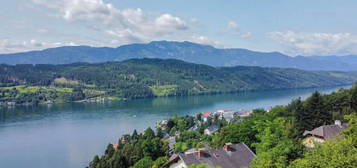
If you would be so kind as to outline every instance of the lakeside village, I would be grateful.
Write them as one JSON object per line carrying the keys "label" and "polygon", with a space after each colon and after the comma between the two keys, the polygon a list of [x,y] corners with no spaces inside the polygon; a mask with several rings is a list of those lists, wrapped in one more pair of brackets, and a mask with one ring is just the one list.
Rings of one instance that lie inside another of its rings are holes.
{"label": "lakeside village", "polygon": [[[119,143],[109,144],[113,150],[123,149],[122,146],[131,143],[136,136],[147,136],[151,133],[153,137],[155,134],[165,141],[168,147],[164,152],[168,152],[164,154],[171,157],[162,160],[158,159],[161,163],[151,163],[158,165],[157,168],[189,168],[201,165],[203,167],[207,166],[211,168],[219,167],[220,168],[244,168],[249,166],[256,156],[252,149],[250,149],[244,142],[234,143],[224,143],[223,147],[214,148],[206,142],[212,141],[212,138],[215,133],[228,124],[240,122],[252,115],[253,111],[243,109],[238,111],[226,110],[218,110],[214,112],[208,112],[200,113],[195,116],[190,116],[180,117],[174,116],[173,118],[160,121],[156,123],[156,132],[149,128],[140,134],[137,134],[136,129],[132,135],[124,135],[120,138]],[[339,134],[343,129],[347,128],[347,124],[337,120],[331,125],[323,125],[312,130],[308,130],[304,131],[303,136],[305,137],[301,144],[307,148],[314,148],[316,144],[322,143],[329,139],[333,138]],[[91,164],[95,164],[96,157]],[[108,154],[108,148],[105,153]],[[263,110],[269,112],[270,110]]]}

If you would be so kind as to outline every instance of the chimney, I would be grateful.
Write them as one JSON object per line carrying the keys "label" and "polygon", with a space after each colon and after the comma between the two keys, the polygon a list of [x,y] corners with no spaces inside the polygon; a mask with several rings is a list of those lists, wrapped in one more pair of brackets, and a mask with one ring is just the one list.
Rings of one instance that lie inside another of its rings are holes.
{"label": "chimney", "polygon": [[122,136],[121,141],[122,144],[126,144],[126,137],[124,136]]}
{"label": "chimney", "polygon": [[198,158],[200,158],[204,156],[204,151],[201,149],[199,149],[196,153]]}
{"label": "chimney", "polygon": [[225,143],[224,148],[225,151],[227,152],[231,150],[232,144],[233,143]]}
{"label": "chimney", "polygon": [[342,125],[340,120],[335,120],[335,125],[341,126]]}

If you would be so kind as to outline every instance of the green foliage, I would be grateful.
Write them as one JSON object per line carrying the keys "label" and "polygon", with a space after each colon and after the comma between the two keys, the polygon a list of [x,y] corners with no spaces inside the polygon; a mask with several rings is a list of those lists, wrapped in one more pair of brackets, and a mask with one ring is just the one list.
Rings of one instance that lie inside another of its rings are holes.
{"label": "green foliage", "polygon": [[319,126],[329,124],[332,122],[332,116],[327,110],[325,107],[324,101],[322,96],[320,93],[316,92],[315,91],[305,102],[305,107],[307,118],[305,122],[306,123],[305,127],[307,130],[311,130]]}
{"label": "green foliage", "polygon": [[150,86],[150,87],[152,90],[154,95],[157,96],[167,96],[172,95],[176,92],[177,86],[178,85],[161,85],[163,86],[153,85],[155,86]]}
{"label": "green foliage", "polygon": [[[204,164],[194,164],[187,167],[190,168],[213,168]],[[215,168],[222,168],[220,166],[216,166]]]}
{"label": "green foliage", "polygon": [[144,132],[144,138],[149,139],[151,139],[155,137],[155,133],[154,132],[151,128],[150,126],[149,128],[147,128]]}
{"label": "green foliage", "polygon": [[135,130],[132,135],[123,135],[127,138],[125,144],[119,144],[119,148],[114,149],[112,144],[109,144],[106,149],[104,154],[101,158],[97,157],[94,158],[90,165],[90,168],[115,168],[142,167],[150,167],[156,165],[161,166],[165,160],[165,158],[167,159],[168,144],[163,141],[160,137],[156,136],[151,128],[145,130],[144,135],[138,134]]}
{"label": "green foliage", "polygon": [[[81,100],[116,99],[123,99],[144,98],[159,96],[178,96],[185,95],[227,93],[254,90],[300,88],[349,84],[357,78],[354,74],[350,73],[335,72],[334,75],[326,72],[313,72],[290,69],[247,67],[232,67],[218,68],[175,60],[145,59],[134,59],[129,61],[94,64],[81,63],[66,65],[0,65],[0,102],[14,102],[17,104],[30,104],[45,103],[49,100],[53,102],[68,102]],[[351,100],[356,101],[357,99],[352,96]],[[18,87],[13,90],[8,87]],[[72,90],[77,92],[72,93]]]}
{"label": "green foliage", "polygon": [[288,168],[303,168],[301,167],[308,168],[353,168],[357,167],[357,114],[346,116],[346,118],[349,122],[349,126],[344,132],[344,136],[337,137],[324,143],[319,145],[313,149],[310,150],[304,153],[304,157],[300,159],[295,160]]}
{"label": "green foliage", "polygon": [[194,164],[187,167],[190,168],[210,168],[210,167],[204,164],[197,164],[199,165]]}
{"label": "green foliage", "polygon": [[357,112],[357,84],[352,88],[351,93],[351,102],[350,100],[351,105],[351,109],[356,112]]}
{"label": "green foliage", "polygon": [[298,142],[294,142],[293,140],[289,138],[288,134],[288,130],[286,128],[286,120],[279,117],[273,120],[267,120],[264,122],[258,124],[258,132],[257,136],[258,142],[252,145],[255,146],[258,157],[253,161],[252,166],[254,168],[281,168],[285,167],[289,164],[290,160],[292,160],[299,156],[301,151],[301,147]]}
{"label": "green foliage", "polygon": [[165,156],[164,157],[160,157],[156,159],[153,163],[152,168],[161,168],[164,164],[168,162],[169,158]]}
{"label": "green foliage", "polygon": [[187,146],[188,145],[184,142],[176,142],[174,145],[175,153],[180,153],[184,152],[189,149]]}
{"label": "green foliage", "polygon": [[153,164],[153,162],[150,157],[145,157],[140,160],[133,166],[130,168],[150,168]]}
{"label": "green foliage", "polygon": [[[294,168],[306,167],[317,168],[332,168],[357,167],[357,114],[352,113],[352,108],[353,96],[356,86],[349,90],[343,90],[327,95],[322,95],[316,92],[304,101],[300,99],[295,100],[286,106],[277,106],[273,108],[268,112],[261,109],[254,110],[252,115],[243,120],[239,120],[235,123],[223,124],[219,132],[213,136],[204,135],[200,130],[205,128],[210,125],[215,124],[224,123],[225,120],[215,116],[211,118],[208,122],[202,122],[200,115],[194,116],[184,116],[180,117],[176,115],[168,120],[167,128],[163,130],[157,130],[157,134],[150,128],[146,129],[143,134],[138,134],[135,130],[132,135],[126,135],[127,143],[116,150],[113,149],[112,145],[108,145],[104,156],[100,157],[96,156],[90,164],[90,168],[139,167],[147,167],[158,168],[166,162],[168,157],[168,140],[163,138],[163,134],[170,134],[176,137],[176,142],[174,145],[175,152],[184,152],[191,148],[199,148],[208,145],[213,148],[218,148],[222,147],[224,143],[239,143],[243,142],[253,150],[257,156],[249,167],[256,168],[283,168],[287,167]],[[331,122],[333,117],[345,116],[344,121],[349,123],[349,127],[343,131],[343,135],[334,139],[329,140],[313,149],[304,149],[301,142],[301,131],[310,128],[305,122],[318,126]],[[187,130],[195,125],[198,126],[197,131]],[[207,165],[191,165],[190,167],[200,167],[205,168]],[[180,131],[180,135],[175,135],[175,131]]]}

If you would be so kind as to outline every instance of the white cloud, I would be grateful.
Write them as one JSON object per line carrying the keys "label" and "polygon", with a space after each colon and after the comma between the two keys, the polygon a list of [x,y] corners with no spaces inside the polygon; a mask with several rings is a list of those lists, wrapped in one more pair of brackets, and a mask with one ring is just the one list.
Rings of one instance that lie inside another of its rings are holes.
{"label": "white cloud", "polygon": [[273,32],[269,33],[269,37],[280,44],[284,49],[286,53],[294,55],[340,55],[357,54],[357,36],[349,33],[302,33],[291,31],[287,31],[285,32]]}
{"label": "white cloud", "polygon": [[61,8],[62,17],[66,20],[70,21],[79,20],[95,20],[100,21],[109,22],[113,20],[118,16],[119,12],[112,4],[105,3],[101,0],[63,0],[63,6],[59,7]]}
{"label": "white cloud", "polygon": [[252,37],[252,33],[250,32],[243,32],[245,33],[240,33],[240,37],[244,39],[248,39]]}
{"label": "white cloud", "polygon": [[[141,42],[165,39],[174,40],[182,35],[191,36],[189,31],[190,27],[184,19],[172,15],[168,13],[160,14],[155,14],[148,12],[146,12],[139,8],[137,9],[118,9],[113,5],[102,0],[61,0],[61,3],[53,9],[57,9],[60,15],[65,21],[72,22],[79,22],[88,27],[95,27],[96,30],[104,33],[115,39],[111,39],[110,41],[116,41],[117,45],[135,42]],[[44,0],[33,0],[35,3],[47,6],[51,2]]]}
{"label": "white cloud", "polygon": [[252,37],[252,33],[250,32],[242,32],[240,29],[238,24],[234,21],[230,21],[227,23],[226,30],[225,32],[238,36],[243,39],[247,39]]}
{"label": "white cloud", "polygon": [[239,31],[239,28],[237,23],[233,21],[229,21],[227,25],[227,29],[233,31]]}
{"label": "white cloud", "polygon": [[47,48],[57,47],[65,45],[71,46],[72,45],[76,45],[76,44],[72,42],[66,43],[58,43],[60,42],[55,43],[41,42],[34,39],[25,41],[15,41],[7,39],[2,39],[4,40],[0,40],[0,52],[3,53],[8,53],[21,52],[25,51],[36,50],[40,49]]}
{"label": "white cloud", "polygon": [[181,18],[172,16],[173,15],[167,14],[162,14],[162,15],[157,18],[156,18],[155,22],[156,26],[162,29],[166,29],[171,30],[169,29],[186,30],[188,28],[185,22]]}
{"label": "white cloud", "polygon": [[189,40],[193,42],[202,44],[209,45],[219,48],[223,48],[224,46],[223,44],[217,41],[210,40],[208,37],[204,36],[199,36],[196,35],[192,36],[191,37]]}

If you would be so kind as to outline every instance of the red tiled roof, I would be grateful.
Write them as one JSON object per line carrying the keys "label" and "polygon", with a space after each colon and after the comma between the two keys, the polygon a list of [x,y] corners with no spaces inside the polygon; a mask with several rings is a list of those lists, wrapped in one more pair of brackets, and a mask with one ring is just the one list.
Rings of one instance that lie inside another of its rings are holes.
{"label": "red tiled roof", "polygon": [[207,117],[211,115],[211,112],[206,112],[201,114],[203,115],[201,116]]}

